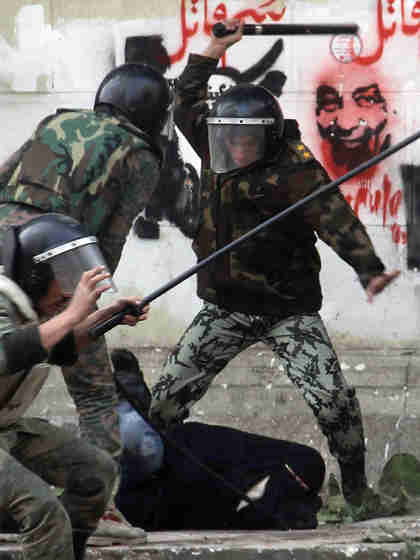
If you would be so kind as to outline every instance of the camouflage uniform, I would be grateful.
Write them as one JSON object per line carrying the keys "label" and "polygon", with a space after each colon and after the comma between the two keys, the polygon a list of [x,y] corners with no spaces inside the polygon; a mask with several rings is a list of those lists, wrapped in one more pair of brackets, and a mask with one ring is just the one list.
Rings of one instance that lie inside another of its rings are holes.
{"label": "camouflage uniform", "polygon": [[[24,417],[25,412],[39,392],[48,376],[49,367],[45,360],[55,363],[53,349],[48,356],[41,344],[37,316],[25,294],[14,282],[0,274],[0,467],[2,475],[0,481],[0,511],[8,513],[21,531],[25,558],[32,560],[71,560],[79,558],[88,537],[95,529],[104,511],[117,476],[117,467],[109,454],[42,419]],[[58,352],[65,361],[74,356],[73,351]],[[49,485],[65,489],[59,499]],[[73,344],[66,341],[66,348],[73,349]]]}
{"label": "camouflage uniform", "polygon": [[[0,214],[0,238],[9,224],[19,224],[39,213],[58,212],[66,214],[80,221],[91,235],[96,235],[107,264],[113,272],[116,268],[132,221],[146,205],[158,180],[160,153],[152,146],[148,137],[122,117],[117,117],[86,110],[60,110],[41,121],[32,137],[0,168]],[[105,342],[103,336],[80,355],[77,364],[70,368],[64,366],[63,371],[69,391],[77,406],[82,434],[95,444],[117,457],[120,453],[120,443],[118,417],[115,408],[117,400]]]}
{"label": "camouflage uniform", "polygon": [[[356,271],[363,286],[385,269],[376,254],[365,229],[339,191],[335,189],[323,194],[282,220],[274,223],[199,271],[197,276],[198,294],[205,304],[169,357],[162,375],[152,390],[152,421],[163,426],[182,419],[194,403],[203,396],[212,380],[239,352],[259,341],[265,342],[284,363],[286,373],[302,394],[314,413],[334,455],[342,462],[351,462],[364,455],[365,448],[360,410],[354,389],[348,386],[342,374],[338,360],[318,312],[323,301],[319,279],[320,258],[315,245],[318,236]],[[331,180],[325,170],[301,141],[295,121],[287,122],[284,141],[275,161],[255,163],[247,168],[216,176],[210,169],[206,118],[208,111],[206,100],[208,78],[216,67],[218,60],[191,54],[187,67],[178,80],[178,97],[175,115],[177,124],[202,159],[202,178],[201,223],[193,245],[199,261]]]}

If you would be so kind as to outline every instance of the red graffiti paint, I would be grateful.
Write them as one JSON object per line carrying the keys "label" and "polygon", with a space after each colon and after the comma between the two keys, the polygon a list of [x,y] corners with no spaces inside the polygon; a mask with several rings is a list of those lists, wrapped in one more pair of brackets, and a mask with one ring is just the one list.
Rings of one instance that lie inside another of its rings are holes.
{"label": "red graffiti paint", "polygon": [[[362,68],[355,63],[341,64],[335,61],[328,61],[327,66],[320,70],[314,81],[316,97],[314,110],[324,165],[332,177],[337,178],[358,166],[388,147],[391,142],[391,128],[395,123],[395,116],[390,112],[385,94],[390,88],[388,81],[376,67]],[[356,180],[372,178],[377,172],[377,165],[361,173]]]}
{"label": "red graffiti paint", "polygon": [[372,52],[364,53],[357,59],[357,63],[365,66],[370,65],[380,60],[383,54],[387,41],[393,36],[399,32],[408,36],[417,34],[420,29],[420,1],[406,0],[383,0],[377,0],[376,15],[376,46]]}
{"label": "red graffiti paint", "polygon": [[[275,4],[276,0],[267,0],[255,6],[238,11],[229,11],[228,5],[223,2],[217,3],[212,9],[210,0],[181,0],[180,7],[181,43],[180,47],[174,52],[170,54],[171,65],[183,59],[187,52],[187,49],[190,39],[201,32],[209,36],[213,25],[218,21],[222,21],[226,19],[240,19],[244,20],[247,18],[253,22],[260,23],[267,21],[279,22],[284,16],[286,11],[286,6],[279,11],[271,9]],[[222,64],[225,62],[223,57]]]}
{"label": "red graffiti paint", "polygon": [[380,188],[374,188],[370,181],[362,181],[356,192],[350,192],[345,188],[343,189],[346,200],[352,207],[358,217],[362,207],[367,209],[372,213],[381,216],[382,226],[391,229],[392,241],[398,244],[407,244],[407,233],[399,225],[395,220],[396,219],[403,200],[403,195],[401,189],[398,189],[393,192],[392,184],[387,173],[383,177]]}

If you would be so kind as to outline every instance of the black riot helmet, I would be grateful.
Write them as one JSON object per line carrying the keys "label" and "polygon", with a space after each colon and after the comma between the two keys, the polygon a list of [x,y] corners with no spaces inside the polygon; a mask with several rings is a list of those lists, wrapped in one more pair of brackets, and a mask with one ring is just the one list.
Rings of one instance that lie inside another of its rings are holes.
{"label": "black riot helmet", "polygon": [[135,63],[128,63],[117,67],[107,74],[100,85],[95,96],[94,110],[101,106],[110,106],[118,110],[134,125],[154,138],[160,134],[169,116],[169,110],[172,100],[172,93],[167,81],[161,73],[153,67],[145,64]]}
{"label": "black riot helmet", "polygon": [[[5,275],[15,281],[35,303],[42,297],[47,294],[51,281],[56,278],[63,293],[73,294],[83,272],[99,266],[107,266],[94,236],[89,236],[79,222],[68,216],[56,213],[45,213],[30,220],[20,226],[11,226],[7,229],[3,246],[3,262]],[[115,290],[112,280],[106,279],[109,288]]]}
{"label": "black riot helmet", "polygon": [[233,87],[216,99],[207,119],[211,167],[215,173],[224,173],[237,168],[245,167],[251,163],[262,160],[269,161],[275,157],[279,150],[284,127],[284,118],[279,104],[276,99],[266,88],[252,84],[241,84]]}

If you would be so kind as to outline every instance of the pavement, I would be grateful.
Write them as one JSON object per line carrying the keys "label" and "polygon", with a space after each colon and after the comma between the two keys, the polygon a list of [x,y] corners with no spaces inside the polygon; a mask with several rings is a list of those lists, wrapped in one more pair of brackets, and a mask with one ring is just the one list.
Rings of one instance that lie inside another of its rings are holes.
{"label": "pavement", "polygon": [[[390,559],[420,560],[420,511],[409,515],[352,523],[322,524],[314,531],[182,532],[163,532],[149,533],[147,544],[134,546],[89,547],[86,559],[109,560],[181,560],[193,558],[219,560],[269,560]],[[338,476],[337,462],[329,453],[325,438],[320,432],[309,408],[285,375],[282,365],[266,346],[256,345],[233,360],[215,380],[207,394],[193,409],[191,419],[216,424],[229,425],[237,428],[312,445],[322,453],[327,465],[326,481],[331,473]],[[356,388],[362,411],[367,449],[367,471],[370,484],[375,488],[386,462],[396,453],[409,453],[420,459],[420,349],[408,347],[401,348],[353,347],[336,344],[336,349],[347,381]],[[40,399],[33,406],[32,413],[47,417],[59,424],[72,424],[76,419],[74,406],[68,396],[60,373],[55,373]],[[130,348],[138,357],[150,386],[159,376],[169,349],[156,347]],[[23,558],[17,543],[4,541],[0,535],[0,560]]]}
{"label": "pavement", "polygon": [[[114,546],[88,547],[86,560],[254,560],[416,560],[420,557],[420,517],[412,516],[388,518],[343,525],[327,525],[311,531],[256,531],[164,532],[149,533],[147,544],[133,546]],[[15,541],[15,535],[0,535],[0,560],[23,560],[21,548]]]}

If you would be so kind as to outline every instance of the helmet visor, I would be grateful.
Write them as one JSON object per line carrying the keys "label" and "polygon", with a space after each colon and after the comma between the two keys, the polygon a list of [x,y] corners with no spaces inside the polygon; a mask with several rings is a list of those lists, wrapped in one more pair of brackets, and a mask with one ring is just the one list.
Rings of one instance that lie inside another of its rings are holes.
{"label": "helmet visor", "polygon": [[207,119],[211,169],[216,173],[225,173],[232,170],[245,167],[259,160],[264,158],[267,148],[267,142],[266,133],[268,121],[275,120],[271,119],[231,118],[232,119],[213,117]]}
{"label": "helmet visor", "polygon": [[[106,271],[108,270],[105,260],[97,244],[96,237],[91,236],[75,240],[35,256],[34,262],[47,262],[51,265],[55,278],[59,284],[63,292],[69,294],[73,294],[84,272],[99,266],[104,266]],[[116,286],[111,278],[107,278],[98,284],[98,286],[105,285],[113,292],[117,292]]]}

